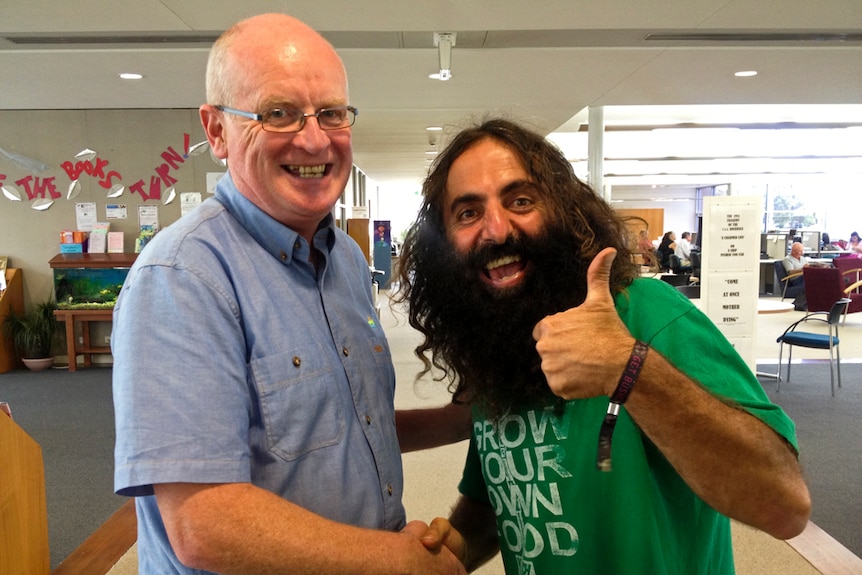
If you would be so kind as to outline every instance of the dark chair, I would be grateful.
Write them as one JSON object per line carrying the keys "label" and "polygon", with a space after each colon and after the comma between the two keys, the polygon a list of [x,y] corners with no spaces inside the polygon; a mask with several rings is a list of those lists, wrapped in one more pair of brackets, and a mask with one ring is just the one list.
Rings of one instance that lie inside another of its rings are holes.
{"label": "dark chair", "polygon": [[816,267],[811,266],[803,268],[804,284],[808,310],[812,312],[828,312],[837,300],[845,298],[850,300],[845,309],[845,321],[847,314],[862,311],[862,294],[853,292],[862,284],[862,282],[857,282],[848,286],[844,280],[844,274],[838,269],[834,267]]}
{"label": "dark chair", "polygon": [[862,280],[862,259],[854,256],[848,257],[841,257],[833,259],[832,262],[833,266],[841,270],[846,285],[850,285]]}
{"label": "dark chair", "polygon": [[692,275],[699,279],[701,275],[701,255],[699,251],[692,251],[690,255],[690,259],[692,271]]}
{"label": "dark chair", "polygon": [[776,260],[774,264],[775,275],[778,282],[776,285],[781,285],[782,301],[788,297],[794,298],[803,293],[804,293],[804,282],[794,283],[794,280],[802,276],[802,270],[794,271],[794,274],[788,274],[782,260]]}
{"label": "dark chair", "polygon": [[678,275],[683,274],[691,274],[693,268],[689,265],[687,266],[683,266],[681,260],[678,256],[674,254],[669,255],[670,268],[673,273]]}
{"label": "dark chair", "polygon": [[[828,312],[811,312],[789,326],[782,335],[775,340],[780,343],[777,379],[777,390],[780,390],[782,354],[784,345],[789,345],[786,381],[790,382],[790,374],[792,354],[792,346],[829,350],[831,389],[832,396],[835,396],[835,372],[837,366],[837,375],[838,387],[841,388],[839,339],[838,334],[838,326],[851,300],[847,298],[843,298],[834,302]],[[809,322],[819,322],[827,325],[828,333],[810,332],[797,329],[801,326],[805,327]]]}

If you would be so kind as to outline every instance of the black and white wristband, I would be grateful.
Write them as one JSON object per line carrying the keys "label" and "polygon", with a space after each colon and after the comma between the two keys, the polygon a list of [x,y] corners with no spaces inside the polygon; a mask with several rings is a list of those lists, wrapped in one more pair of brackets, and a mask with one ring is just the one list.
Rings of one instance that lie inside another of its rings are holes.
{"label": "black and white wristband", "polygon": [[627,399],[636,382],[649,350],[649,346],[645,342],[638,340],[634,345],[631,355],[615,390],[610,399],[607,411],[600,430],[597,457],[597,468],[602,471],[611,471],[611,442],[620,407]]}

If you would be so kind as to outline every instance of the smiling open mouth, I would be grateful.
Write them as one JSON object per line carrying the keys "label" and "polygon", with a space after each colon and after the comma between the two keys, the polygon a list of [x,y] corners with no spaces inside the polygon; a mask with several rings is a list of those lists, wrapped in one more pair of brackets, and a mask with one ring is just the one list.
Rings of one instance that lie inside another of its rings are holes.
{"label": "smiling open mouth", "polygon": [[495,284],[499,283],[506,284],[519,279],[525,268],[525,264],[521,262],[521,257],[517,255],[512,255],[499,258],[488,263],[484,270],[484,275],[490,282]]}
{"label": "smiling open mouth", "polygon": [[326,163],[314,166],[298,165],[289,165],[286,167],[287,171],[294,175],[304,178],[321,178],[325,175],[326,169]]}

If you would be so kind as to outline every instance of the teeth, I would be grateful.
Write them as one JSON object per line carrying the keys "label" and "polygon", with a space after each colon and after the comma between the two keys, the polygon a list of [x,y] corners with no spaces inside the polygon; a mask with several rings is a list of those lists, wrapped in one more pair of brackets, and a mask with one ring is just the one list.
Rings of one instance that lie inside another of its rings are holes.
{"label": "teeth", "polygon": [[294,165],[292,166],[287,166],[290,171],[299,175],[304,178],[319,178],[323,176],[325,169],[325,164],[315,166],[301,166]]}
{"label": "teeth", "polygon": [[493,269],[515,262],[520,261],[520,256],[505,256],[491,262],[486,266],[486,269]]}

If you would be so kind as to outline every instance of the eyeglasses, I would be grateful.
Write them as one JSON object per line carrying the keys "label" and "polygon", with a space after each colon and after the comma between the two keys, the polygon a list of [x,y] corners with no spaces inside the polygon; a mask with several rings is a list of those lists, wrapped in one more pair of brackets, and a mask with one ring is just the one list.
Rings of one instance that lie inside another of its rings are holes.
{"label": "eyeglasses", "polygon": [[321,109],[313,113],[304,113],[299,110],[280,108],[270,109],[261,114],[244,111],[224,106],[218,105],[214,107],[224,112],[240,116],[261,122],[262,127],[265,131],[279,133],[287,133],[298,132],[302,130],[308,117],[316,117],[321,130],[335,130],[347,128],[354,124],[358,109],[351,106],[343,106]]}

